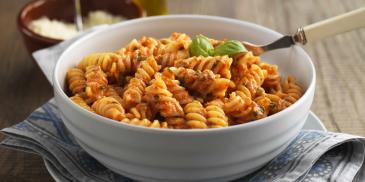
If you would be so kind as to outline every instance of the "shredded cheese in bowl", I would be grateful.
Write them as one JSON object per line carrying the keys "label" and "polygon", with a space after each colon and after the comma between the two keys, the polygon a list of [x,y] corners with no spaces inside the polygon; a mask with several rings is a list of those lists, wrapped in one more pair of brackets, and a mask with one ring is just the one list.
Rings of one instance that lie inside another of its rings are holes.
{"label": "shredded cheese in bowl", "polygon": [[[51,38],[64,40],[69,39],[77,35],[78,32],[74,23],[69,23],[62,21],[56,20],[52,20],[44,16],[40,18],[32,21],[29,23],[29,28],[35,32],[43,36]],[[126,19],[120,16],[116,16],[104,11],[98,10],[96,11],[91,11],[88,15],[84,20],[84,28],[85,30],[101,24],[112,24],[120,22]]]}

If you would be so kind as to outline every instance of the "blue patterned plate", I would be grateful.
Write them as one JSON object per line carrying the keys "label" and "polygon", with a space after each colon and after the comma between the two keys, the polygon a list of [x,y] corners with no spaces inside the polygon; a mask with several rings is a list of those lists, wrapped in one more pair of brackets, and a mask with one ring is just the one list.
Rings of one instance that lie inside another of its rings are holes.
{"label": "blue patterned plate", "polygon": [[[323,124],[317,116],[312,112],[311,111],[303,127],[303,129],[312,130],[327,131],[327,130]],[[53,168],[50,163],[46,160],[44,162],[47,169],[50,174],[54,179],[57,182],[62,182],[62,178],[58,177],[57,173],[54,172]]]}

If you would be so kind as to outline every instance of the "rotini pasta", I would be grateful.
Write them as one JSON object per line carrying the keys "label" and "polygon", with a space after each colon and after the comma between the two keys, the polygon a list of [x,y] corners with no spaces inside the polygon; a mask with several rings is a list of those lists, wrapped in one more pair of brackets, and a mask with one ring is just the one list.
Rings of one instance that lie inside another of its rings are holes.
{"label": "rotini pasta", "polygon": [[221,100],[217,99],[218,100],[214,100],[208,103],[207,104],[206,109],[205,107],[207,114],[207,122],[209,127],[211,128],[215,128],[226,127],[229,125],[228,120],[228,118],[223,110],[224,103]]}
{"label": "rotini pasta", "polygon": [[77,94],[85,91],[86,85],[86,80],[84,71],[78,68],[72,68],[68,70],[67,75],[67,80],[69,87],[68,87],[70,91],[74,94]]}
{"label": "rotini pasta", "polygon": [[185,106],[184,109],[185,115],[185,119],[187,120],[186,124],[187,124],[189,128],[195,129],[202,128],[208,128],[207,123],[206,115],[206,111],[205,109],[199,101],[193,101]]}
{"label": "rotini pasta", "polygon": [[141,63],[135,74],[135,77],[131,79],[127,86],[125,91],[123,94],[123,106],[126,108],[130,108],[141,102],[143,93],[147,83],[149,82],[157,71],[159,71],[160,67],[157,63],[153,57],[150,57],[146,60],[141,62]]}
{"label": "rotini pasta", "polygon": [[168,126],[166,122],[162,122],[161,124],[158,120],[154,120],[152,123],[150,120],[146,119],[141,119],[135,118],[131,119],[127,118],[125,118],[120,121],[131,125],[133,125],[146,127],[153,128],[168,128]]}
{"label": "rotini pasta", "polygon": [[168,125],[169,126],[175,129],[185,129],[189,127],[186,125],[186,121],[184,117],[173,117],[171,118],[166,118],[165,121]]}
{"label": "rotini pasta", "polygon": [[169,52],[162,54],[156,57],[158,62],[162,67],[162,68],[174,66],[176,61],[181,59],[185,59],[189,57],[189,55],[188,51],[184,50],[178,50],[180,51],[173,52]]}
{"label": "rotini pasta", "polygon": [[85,71],[88,66],[100,66],[100,67],[108,76],[109,77],[113,77],[116,79],[117,79],[119,75],[118,62],[120,62],[120,58],[121,58],[119,55],[114,53],[109,52],[107,53],[95,53],[88,56],[84,57],[82,61],[79,63],[78,68],[79,68]]}
{"label": "rotini pasta", "polygon": [[264,114],[262,108],[258,106],[258,104],[254,102],[242,92],[238,91],[231,93],[229,98],[225,104],[224,107],[225,114],[226,113],[234,118],[237,123],[243,123],[254,120],[260,118],[262,118]]}
{"label": "rotini pasta", "polygon": [[220,78],[219,75],[215,75],[211,70],[204,70],[203,72],[197,71],[194,70],[181,67],[177,68],[173,67],[168,68],[175,74],[176,78],[180,80],[183,84],[185,86],[189,89],[195,92],[204,97],[211,95],[215,97],[224,97],[229,86],[230,87],[234,87],[234,85],[231,81],[231,80],[223,78]]}
{"label": "rotini pasta", "polygon": [[264,118],[262,117],[267,117],[269,115],[271,107],[272,107],[272,103],[270,99],[265,95],[267,94],[264,94],[260,96],[255,98],[254,100],[261,109],[262,113],[261,115],[258,115],[257,119]]}
{"label": "rotini pasta", "polygon": [[113,86],[109,85],[108,85],[105,91],[104,95],[108,97],[111,97],[118,101],[121,105],[123,102],[122,98],[120,96]]}
{"label": "rotini pasta", "polygon": [[[253,55],[251,51],[232,54],[224,52],[223,48],[228,40],[218,40],[199,36],[204,44],[211,44],[202,52],[192,50],[196,45],[190,46],[199,39],[192,40],[187,34],[174,32],[169,37],[160,39],[144,36],[139,39],[134,39],[125,46],[114,52],[94,53],[84,57],[78,65],[68,70],[66,77],[66,83],[72,102],[89,111],[114,120],[132,125],[154,128],[171,129],[193,129],[220,128],[248,122],[266,117],[281,111],[291,106],[304,94],[304,90],[297,82],[293,76],[281,77],[277,65],[261,62],[260,57]],[[227,44],[232,46],[232,40]]]}
{"label": "rotini pasta", "polygon": [[151,108],[145,103],[140,103],[130,109],[129,108],[129,113],[127,113],[127,117],[131,119],[135,118],[140,119],[151,119],[155,116],[153,116]]}
{"label": "rotini pasta", "polygon": [[151,37],[148,37],[144,36],[138,41],[135,39],[134,39],[126,46],[125,51],[128,52],[133,52],[137,50],[142,54],[140,55],[146,56],[144,57],[152,56],[160,52],[159,50],[161,49],[159,42],[155,39]]}
{"label": "rotini pasta", "polygon": [[174,98],[176,98],[179,103],[183,106],[193,101],[193,99],[185,88],[181,86],[179,81],[177,80],[175,80],[175,76],[173,74],[169,69],[165,69],[162,74],[163,75],[162,78],[164,81],[166,85],[168,90],[172,93]]}
{"label": "rotini pasta", "polygon": [[[260,57],[256,56],[253,55],[252,52],[248,52],[246,53],[237,54],[233,59],[234,59],[234,64],[232,68],[232,72],[233,76],[234,77],[238,78],[244,75],[240,75],[246,72],[251,66],[255,64],[256,65],[260,63]],[[236,78],[232,78],[234,79]]]}
{"label": "rotini pasta", "polygon": [[105,74],[101,69],[100,66],[91,65],[86,68],[85,76],[86,78],[86,85],[85,92],[88,97],[93,100],[96,100],[102,97],[107,86],[108,82],[108,81]]}
{"label": "rotini pasta", "polygon": [[154,57],[150,56],[152,57],[148,57],[147,60],[141,62],[140,66],[139,67],[136,72],[134,77],[138,79],[141,79],[145,84],[152,80],[152,79],[156,72],[157,72],[160,70],[161,66],[159,66],[154,58]]}
{"label": "rotini pasta", "polygon": [[146,86],[146,84],[140,79],[136,78],[132,78],[129,83],[126,87],[126,89],[123,94],[123,107],[128,108],[130,108],[136,105],[142,101],[143,93]]}
{"label": "rotini pasta", "polygon": [[292,76],[287,76],[289,77],[285,80],[284,81],[282,85],[283,91],[288,96],[289,96],[286,100],[292,103],[296,102],[303,94],[303,90],[296,82],[295,78]]}
{"label": "rotini pasta", "polygon": [[150,120],[146,119],[139,119],[135,118],[131,119],[125,118],[120,121],[122,122],[133,125],[140,126],[148,127],[153,128],[168,128],[168,124],[165,122],[159,122],[158,120],[154,120],[152,123]]}
{"label": "rotini pasta", "polygon": [[291,103],[287,101],[284,99],[283,99],[277,95],[271,94],[267,94],[267,97],[270,99],[271,103],[269,109],[270,107],[270,114],[273,114],[279,112],[283,110],[291,105]]}
{"label": "rotini pasta", "polygon": [[91,112],[94,112],[91,108],[87,103],[80,95],[77,94],[69,98],[72,100],[72,101],[81,107]]}
{"label": "rotini pasta", "polygon": [[129,74],[134,74],[136,71],[141,61],[142,61],[147,58],[144,56],[142,56],[141,52],[138,50],[131,52],[129,52],[124,48],[117,52],[121,57],[121,58],[117,65],[118,70],[117,74],[118,72],[119,79],[122,79],[119,77],[125,76]]}
{"label": "rotini pasta", "polygon": [[176,60],[183,59],[185,59],[189,57],[189,53],[188,48],[191,42],[191,41],[190,37],[185,34],[181,33],[176,33],[175,31],[170,37],[166,39],[161,39],[160,41],[160,45],[156,51],[155,49],[155,55],[158,62],[162,67],[162,68],[174,66]]}
{"label": "rotini pasta", "polygon": [[121,104],[115,99],[111,97],[104,97],[100,99],[99,99],[93,103],[92,108],[96,113],[105,117],[119,121],[125,118],[124,110]]}
{"label": "rotini pasta", "polygon": [[249,70],[245,72],[247,73],[241,78],[240,78],[238,82],[235,83],[238,85],[244,85],[250,92],[252,96],[255,96],[257,89],[261,88],[261,86],[266,78],[267,76],[267,71],[260,68],[258,65],[254,64],[249,68]]}
{"label": "rotini pasta", "polygon": [[175,66],[178,67],[183,67],[191,69],[198,71],[211,70],[213,73],[222,75],[221,76],[221,77],[229,79],[231,78],[231,74],[230,69],[232,63],[232,59],[227,56],[223,56],[207,57],[200,56],[198,57],[192,57],[187,59],[183,59],[176,61]]}
{"label": "rotini pasta", "polygon": [[267,75],[266,79],[265,79],[263,84],[263,88],[265,88],[270,92],[276,92],[281,91],[281,83],[280,85],[281,79],[279,75],[278,70],[278,69],[277,65],[273,65],[266,63],[260,63],[259,65],[261,69],[263,69],[267,71]]}
{"label": "rotini pasta", "polygon": [[155,112],[159,112],[162,116],[166,118],[171,117],[177,117],[185,115],[181,106],[178,101],[174,98],[172,93],[168,91],[167,87],[165,83],[161,77],[162,77],[160,73],[157,73],[154,80],[153,80],[151,85],[146,88],[145,93],[144,100],[151,105],[151,106],[153,110],[154,108]]}
{"label": "rotini pasta", "polygon": [[187,35],[188,34],[175,32],[171,34],[170,39],[176,42],[177,44],[177,49],[182,49],[186,50],[188,49],[191,42],[191,38]]}

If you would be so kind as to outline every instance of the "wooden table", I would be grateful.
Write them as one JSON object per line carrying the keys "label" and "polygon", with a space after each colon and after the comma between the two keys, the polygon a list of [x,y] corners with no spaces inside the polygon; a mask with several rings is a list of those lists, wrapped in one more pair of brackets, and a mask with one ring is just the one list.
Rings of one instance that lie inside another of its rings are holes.
{"label": "wooden table", "polygon": [[[317,70],[317,87],[312,109],[319,117],[330,131],[343,132],[365,136],[365,29],[343,34],[314,43],[308,44],[305,48],[313,59]],[[21,6],[25,4],[27,0],[13,0],[11,1],[0,1],[0,56],[1,60],[0,73],[0,96],[1,100],[0,109],[0,128],[8,127],[21,121],[25,118],[34,110],[52,97],[52,89],[40,70],[32,61],[24,46],[15,24],[16,16]],[[204,14],[231,17],[256,23],[273,29],[284,34],[292,33],[300,26],[308,24],[342,13],[365,6],[365,0],[332,0],[328,1],[320,0],[257,0],[253,1],[249,0],[223,1],[217,0],[170,0],[169,5],[170,13],[185,13]],[[44,166],[41,158],[35,155],[18,152],[0,147],[0,181],[53,181]]]}

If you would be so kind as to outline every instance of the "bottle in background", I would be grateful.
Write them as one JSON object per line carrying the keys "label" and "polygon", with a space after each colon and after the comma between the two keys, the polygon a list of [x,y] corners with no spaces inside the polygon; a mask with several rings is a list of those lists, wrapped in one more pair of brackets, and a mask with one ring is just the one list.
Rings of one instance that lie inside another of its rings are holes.
{"label": "bottle in background", "polygon": [[169,12],[167,10],[166,0],[135,0],[133,1],[140,5],[146,10],[147,14],[147,16],[164,15],[165,15]]}

